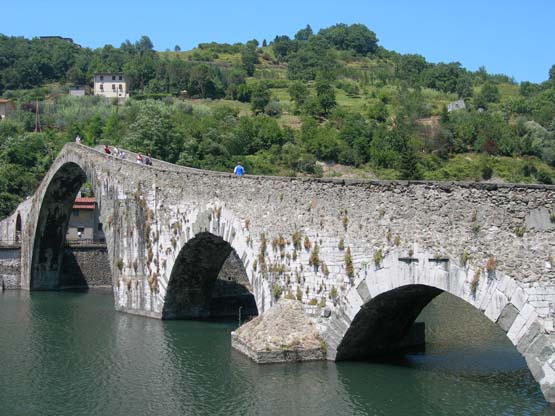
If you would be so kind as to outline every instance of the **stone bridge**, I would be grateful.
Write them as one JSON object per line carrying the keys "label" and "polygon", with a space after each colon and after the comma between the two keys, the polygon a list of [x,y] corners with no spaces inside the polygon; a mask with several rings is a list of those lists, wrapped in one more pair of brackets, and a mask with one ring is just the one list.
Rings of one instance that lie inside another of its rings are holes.
{"label": "stone bridge", "polygon": [[555,403],[555,238],[555,187],[461,183],[358,181],[247,176],[237,179],[228,174],[197,170],[155,161],[153,167],[117,159],[90,148],[72,143],[65,146],[34,195],[22,204],[13,215],[0,223],[0,238],[9,241],[21,236],[21,277],[17,284],[24,290],[51,290],[60,288],[63,245],[73,201],[82,184],[89,181],[99,204],[111,266],[115,308],[120,311],[162,319],[208,317],[208,302],[215,280],[226,258],[234,251],[242,261],[259,313],[269,311],[279,297],[299,299],[307,317],[319,333],[330,360],[356,359],[389,351],[406,336],[419,312],[437,295],[446,291],[468,302],[501,328],[523,356],[549,403]]}

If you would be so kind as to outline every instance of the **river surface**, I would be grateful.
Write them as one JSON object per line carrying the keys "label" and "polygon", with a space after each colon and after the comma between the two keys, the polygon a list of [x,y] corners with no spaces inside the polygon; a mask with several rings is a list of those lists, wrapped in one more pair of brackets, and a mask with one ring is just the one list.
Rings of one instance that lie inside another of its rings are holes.
{"label": "river surface", "polygon": [[184,321],[162,321],[114,312],[111,294],[99,292],[78,293],[6,291],[0,294],[0,415],[285,415],[553,415],[522,358],[502,332],[471,307],[448,295],[440,295],[420,316],[426,322],[428,343],[425,353],[408,355],[388,362],[324,362],[259,366],[230,348],[230,331],[237,327],[234,322],[223,323]]}

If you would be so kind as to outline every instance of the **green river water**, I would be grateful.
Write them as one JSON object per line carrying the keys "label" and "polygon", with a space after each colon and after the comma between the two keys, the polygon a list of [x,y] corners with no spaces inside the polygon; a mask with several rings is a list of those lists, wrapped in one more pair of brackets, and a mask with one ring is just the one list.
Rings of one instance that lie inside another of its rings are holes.
{"label": "green river water", "polygon": [[428,345],[425,353],[409,355],[385,362],[324,362],[259,366],[230,348],[230,333],[237,325],[233,322],[161,321],[115,312],[111,294],[99,292],[78,293],[6,291],[0,294],[0,415],[286,415],[554,415],[555,411],[547,406],[539,388],[529,372],[523,359],[501,331],[471,307],[448,295],[441,295],[425,309],[420,320],[426,321]]}

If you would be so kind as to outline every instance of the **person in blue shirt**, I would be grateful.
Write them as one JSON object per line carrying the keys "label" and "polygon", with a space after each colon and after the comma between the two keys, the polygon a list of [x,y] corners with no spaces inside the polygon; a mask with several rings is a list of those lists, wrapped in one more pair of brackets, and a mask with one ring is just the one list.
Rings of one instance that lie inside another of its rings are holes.
{"label": "person in blue shirt", "polygon": [[244,172],[244,170],[243,165],[242,167],[240,163],[238,163],[236,167],[235,167],[233,172],[236,177],[240,177],[243,176]]}

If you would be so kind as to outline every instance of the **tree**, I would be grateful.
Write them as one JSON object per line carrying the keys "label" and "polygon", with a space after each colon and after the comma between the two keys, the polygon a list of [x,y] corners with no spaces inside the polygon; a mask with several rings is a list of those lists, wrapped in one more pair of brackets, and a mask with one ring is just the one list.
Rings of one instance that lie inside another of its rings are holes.
{"label": "tree", "polygon": [[179,52],[181,51],[181,47],[179,45],[175,45],[174,50],[174,52]]}
{"label": "tree", "polygon": [[287,36],[283,35],[284,36],[276,36],[272,43],[272,48],[276,57],[280,62],[286,59],[290,53],[294,52],[297,48],[296,47],[296,43]]}
{"label": "tree", "polygon": [[244,68],[248,76],[253,76],[255,70],[255,66],[258,62],[258,56],[256,52],[256,45],[253,41],[249,41],[246,46],[242,49],[241,54],[241,61]]}
{"label": "tree", "polygon": [[322,111],[322,115],[326,116],[336,104],[335,92],[333,87],[329,80],[321,76],[316,79],[316,92],[319,103]]}
{"label": "tree", "polygon": [[252,88],[251,97],[251,108],[254,113],[257,114],[264,112],[265,107],[267,106],[270,100],[271,95],[269,90],[265,83],[259,82]]}
{"label": "tree", "polygon": [[493,83],[488,81],[483,85],[479,95],[479,98],[483,101],[487,103],[497,102],[499,99],[499,90],[496,84]]}
{"label": "tree", "polygon": [[547,79],[555,81],[555,64],[553,65],[552,65],[549,71],[549,78]]}
{"label": "tree", "polygon": [[298,81],[294,81],[289,85],[288,92],[291,98],[295,103],[298,112],[301,109],[309,94],[308,88],[307,88],[306,84]]}
{"label": "tree", "polygon": [[298,80],[309,81],[315,79],[318,73],[326,74],[331,77],[336,71],[338,67],[336,54],[320,37],[313,36],[300,48],[295,52],[291,53],[288,57],[288,64],[287,75],[290,80]]}
{"label": "tree", "polygon": [[344,24],[338,24],[319,31],[318,36],[331,44],[331,45],[340,50],[351,50],[359,55],[366,55],[370,53],[373,54],[378,50],[376,34],[368,29],[364,24],[354,24],[349,26]]}
{"label": "tree", "polygon": [[313,31],[310,25],[308,23],[307,25],[304,29],[300,29],[295,35],[295,40],[300,41],[306,41],[311,37],[313,36]]}
{"label": "tree", "polygon": [[417,163],[416,154],[413,149],[409,142],[405,139],[402,146],[400,162],[400,178],[404,180],[416,180],[420,179],[420,176]]}
{"label": "tree", "polygon": [[221,72],[217,67],[205,64],[196,64],[190,69],[188,89],[190,95],[205,98],[210,98],[214,99],[223,97],[225,94],[225,88]]}

